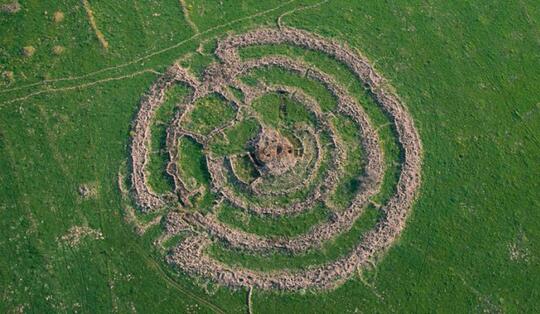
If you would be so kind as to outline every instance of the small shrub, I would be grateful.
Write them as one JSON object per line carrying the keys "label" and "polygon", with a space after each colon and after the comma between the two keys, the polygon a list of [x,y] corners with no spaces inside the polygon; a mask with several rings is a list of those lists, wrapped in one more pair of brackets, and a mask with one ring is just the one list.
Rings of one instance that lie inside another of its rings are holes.
{"label": "small shrub", "polygon": [[22,53],[25,57],[29,57],[33,56],[36,50],[35,47],[31,46],[26,46],[22,48]]}
{"label": "small shrub", "polygon": [[63,12],[61,11],[56,11],[53,15],[53,21],[56,23],[60,23],[64,20],[64,16],[65,17]]}
{"label": "small shrub", "polygon": [[54,55],[60,55],[64,53],[65,49],[65,47],[58,45],[57,45],[53,47],[52,51]]}
{"label": "small shrub", "polygon": [[14,81],[14,72],[10,71],[4,71],[2,74],[2,76],[5,81],[12,82]]}

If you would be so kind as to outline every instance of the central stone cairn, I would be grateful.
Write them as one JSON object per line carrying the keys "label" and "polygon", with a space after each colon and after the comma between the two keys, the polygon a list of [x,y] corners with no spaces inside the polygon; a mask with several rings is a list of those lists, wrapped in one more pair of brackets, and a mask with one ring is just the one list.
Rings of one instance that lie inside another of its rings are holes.
{"label": "central stone cairn", "polygon": [[[297,291],[307,289],[332,289],[350,279],[360,268],[370,266],[400,236],[421,181],[421,142],[411,116],[387,83],[373,68],[367,60],[344,45],[307,32],[291,28],[271,29],[265,28],[219,40],[215,52],[220,61],[209,65],[201,80],[177,64],[173,65],[152,86],[142,100],[132,130],[130,169],[131,192],[120,187],[127,199],[131,194],[140,212],[126,205],[126,218],[135,224],[141,235],[149,227],[161,225],[164,230],[155,243],[168,251],[167,261],[191,276],[202,277],[232,288],[246,287]],[[268,271],[255,270],[223,262],[209,254],[208,246],[220,242],[231,249],[241,250],[249,254],[266,254],[270,252],[281,252],[297,256],[322,247],[326,243],[351,230],[370,204],[372,198],[380,192],[386,165],[378,132],[361,105],[341,84],[328,74],[302,60],[278,55],[263,56],[257,59],[242,59],[238,51],[241,47],[283,44],[291,45],[326,54],[352,71],[360,84],[367,87],[375,102],[389,118],[402,151],[400,173],[393,193],[385,204],[375,206],[382,216],[371,229],[360,236],[355,247],[335,260],[322,264],[295,270],[287,269]],[[247,152],[224,155],[214,154],[210,148],[212,140],[243,119],[255,100],[269,93],[285,93],[303,105],[316,121],[312,124],[297,124],[292,128],[276,126],[281,132],[260,123],[261,128],[251,141]],[[166,172],[173,180],[173,191],[159,195],[150,186],[146,168],[150,158],[150,141],[151,127],[157,111],[165,101],[168,89],[179,83],[190,87],[193,93],[177,106],[177,110],[167,130],[166,147],[169,157]],[[326,206],[332,213],[329,219],[318,222],[304,233],[292,236],[264,236],[235,227],[220,220],[219,213],[225,203],[247,214],[272,217],[291,216],[310,211],[318,205]],[[277,67],[323,85],[336,99],[336,108],[322,110],[320,104],[302,89],[284,85],[263,84],[251,87],[241,80],[241,76],[270,67]],[[236,118],[204,135],[184,128],[188,116],[197,101],[215,92],[232,104],[236,111]],[[208,186],[188,184],[194,178],[186,177],[180,166],[179,140],[186,137],[196,142],[202,147],[209,179]],[[352,175],[360,184],[349,202],[337,208],[330,198],[340,187],[343,178]],[[358,142],[346,143],[337,128],[337,116],[352,122],[358,130]],[[349,153],[360,147],[363,170],[353,173],[345,167]],[[242,174],[249,173],[238,160],[251,160],[261,175],[251,182]],[[196,195],[204,193],[212,197],[214,204],[209,211],[199,211]],[[230,87],[240,91],[244,98],[236,97]],[[149,222],[147,213],[156,217]]]}
{"label": "central stone cairn", "polygon": [[283,136],[275,129],[263,128],[257,137],[254,146],[256,160],[261,164],[260,169],[262,174],[279,175],[283,174],[295,166],[297,159],[294,152],[294,147],[287,138]]}

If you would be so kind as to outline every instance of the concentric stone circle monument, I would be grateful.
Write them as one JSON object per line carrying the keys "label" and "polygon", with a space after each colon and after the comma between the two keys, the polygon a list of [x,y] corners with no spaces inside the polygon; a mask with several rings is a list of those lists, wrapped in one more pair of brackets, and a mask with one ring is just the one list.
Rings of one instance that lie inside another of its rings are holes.
{"label": "concentric stone circle monument", "polygon": [[[162,231],[156,245],[175,238],[180,239],[165,253],[167,262],[191,276],[206,279],[231,288],[247,287],[269,290],[331,289],[337,287],[386,251],[402,232],[421,182],[422,145],[411,115],[383,78],[376,72],[368,60],[344,45],[302,30],[284,27],[279,29],[263,28],[218,40],[215,55],[221,60],[208,66],[201,80],[178,64],[174,64],[151,87],[142,100],[133,124],[130,157],[129,192],[137,206],[137,217],[159,213],[154,221]],[[298,270],[286,269],[263,271],[225,264],[206,253],[207,247],[216,241],[230,248],[252,254],[264,254],[277,251],[300,255],[317,248],[350,230],[381,188],[385,171],[384,153],[378,132],[360,103],[331,75],[303,61],[278,54],[243,60],[238,53],[241,48],[264,45],[288,45],[325,54],[348,68],[377,104],[390,120],[401,151],[399,174],[392,195],[379,208],[381,217],[372,229],[363,234],[353,250],[333,261]],[[289,237],[277,236],[267,237],[236,228],[221,221],[215,211],[199,212],[197,196],[207,192],[215,196],[213,209],[225,203],[252,215],[278,217],[301,215],[320,205],[326,206],[332,210],[331,218],[313,225],[306,233]],[[153,191],[149,183],[147,169],[150,153],[151,128],[156,112],[165,100],[167,91],[176,84],[182,84],[190,88],[191,94],[176,106],[175,115],[166,130],[166,146],[168,157],[165,173],[172,178],[174,190],[169,193],[160,194]],[[320,103],[305,90],[293,86],[268,84],[248,85],[239,78],[257,70],[263,70],[277,68],[320,83],[335,99],[337,104],[334,110],[323,109]],[[285,97],[308,113],[308,121],[291,123],[281,127],[272,126],[260,116],[252,104],[269,94]],[[234,116],[226,122],[203,133],[186,127],[197,101],[216,94],[234,110]],[[201,146],[210,183],[210,189],[195,188],[181,168],[180,160],[191,156],[182,156],[178,142],[186,137]],[[259,128],[255,136],[241,146],[246,149],[242,152],[228,155],[213,153],[212,142],[246,119],[255,120]],[[347,161],[350,156],[350,144],[361,148],[362,171],[356,175],[358,186],[345,208],[336,208],[329,199],[340,187],[340,180],[345,175]],[[333,120],[338,114],[353,122],[360,135],[357,143],[345,143]]]}

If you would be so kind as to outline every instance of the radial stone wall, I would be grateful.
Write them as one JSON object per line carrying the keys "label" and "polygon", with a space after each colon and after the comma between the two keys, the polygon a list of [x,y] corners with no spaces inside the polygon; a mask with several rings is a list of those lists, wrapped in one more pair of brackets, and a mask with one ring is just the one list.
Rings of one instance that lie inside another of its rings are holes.
{"label": "radial stone wall", "polygon": [[[166,255],[167,261],[189,275],[210,279],[225,286],[288,290],[333,288],[347,280],[357,270],[385,251],[396,239],[405,226],[405,222],[420,184],[421,144],[411,116],[401,102],[367,60],[343,45],[297,29],[283,28],[279,29],[259,29],[219,41],[215,53],[221,61],[208,66],[201,81],[177,64],[171,66],[164,75],[155,82],[142,100],[134,122],[131,149],[131,193],[142,215],[161,214],[163,234],[158,244],[179,234],[181,239]],[[399,177],[392,196],[379,208],[383,215],[374,227],[362,236],[353,250],[334,261],[300,270],[258,271],[226,264],[206,254],[206,248],[215,241],[251,254],[280,251],[301,254],[319,248],[327,242],[350,230],[363,213],[371,198],[380,191],[386,169],[381,141],[377,132],[363,108],[336,79],[313,66],[289,57],[277,55],[245,60],[240,58],[238,49],[249,46],[286,44],[326,54],[349,68],[360,84],[368,88],[377,105],[381,107],[392,123],[402,154]],[[315,224],[305,233],[289,237],[268,237],[244,231],[221,221],[216,213],[199,211],[194,196],[201,193],[210,193],[215,196],[215,208],[224,203],[254,215],[269,216],[293,216],[308,212],[320,204],[332,208],[329,198],[335,193],[344,174],[349,152],[348,145],[360,147],[363,169],[357,176],[358,187],[346,208],[334,211],[330,219]],[[186,101],[178,104],[175,115],[167,129],[166,142],[169,160],[166,169],[174,185],[174,191],[159,195],[150,187],[146,168],[150,154],[151,125],[156,112],[164,102],[167,90],[176,84],[188,85],[193,91]],[[252,87],[240,79],[256,70],[264,70],[278,68],[320,83],[335,97],[337,105],[334,111],[322,110],[320,104],[304,90],[291,86],[264,84]],[[314,123],[297,123],[286,130],[281,130],[264,122],[259,113],[253,109],[253,103],[269,94],[284,95],[304,107],[313,119]],[[204,134],[186,127],[198,101],[214,94],[219,95],[231,105],[235,112],[233,118]],[[202,146],[211,187],[205,191],[191,187],[179,161],[190,156],[181,156],[178,142],[186,137]],[[247,118],[256,120],[260,128],[258,135],[245,144],[246,151],[240,154],[222,155],[212,152],[211,143]],[[355,124],[361,136],[357,143],[345,143],[333,120],[334,115],[344,115]],[[242,177],[238,161],[241,157],[250,162],[255,170],[255,178]],[[270,200],[303,192],[301,200],[294,197],[285,205]],[[238,97],[232,90],[240,91],[243,97]]]}

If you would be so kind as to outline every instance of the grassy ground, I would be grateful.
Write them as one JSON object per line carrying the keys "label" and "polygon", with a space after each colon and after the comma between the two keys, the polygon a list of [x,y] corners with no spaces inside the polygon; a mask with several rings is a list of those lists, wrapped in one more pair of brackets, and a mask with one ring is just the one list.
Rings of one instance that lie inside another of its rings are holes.
{"label": "grassy ground", "polygon": [[[96,25],[110,46],[102,47],[81,2],[20,0],[22,10],[15,14],[0,13],[0,209],[0,311],[54,312],[246,312],[246,291],[234,291],[191,280],[168,267],[147,237],[139,238],[123,220],[116,175],[127,158],[130,126],[140,97],[163,69],[179,58],[193,56],[181,62],[198,72],[211,58],[212,39],[231,31],[237,32],[263,25],[275,25],[277,17],[287,12],[282,22],[343,41],[365,53],[394,85],[415,118],[425,149],[422,190],[401,240],[374,269],[367,270],[335,291],[316,294],[253,293],[254,313],[305,312],[344,313],[359,312],[538,312],[540,305],[540,225],[539,181],[537,173],[540,123],[540,7],[536,1],[361,1],[328,1],[315,8],[293,11],[317,1],[196,1],[185,1],[188,13],[199,33],[186,21],[179,1],[90,1]],[[102,231],[104,240],[84,239],[78,247],[69,247],[59,239],[75,224]],[[82,184],[94,187],[96,193],[84,199],[77,191]],[[57,24],[52,18],[54,11],[63,11],[66,18]],[[329,67],[334,67],[320,56],[304,56]],[[21,54],[24,46],[36,47],[31,58]],[[241,261],[256,266],[265,262],[248,258]],[[53,53],[55,45],[66,48],[62,54]],[[165,189],[168,183],[155,181],[155,185]],[[307,258],[317,262],[323,259],[315,255]],[[200,45],[203,55],[195,52]]]}

